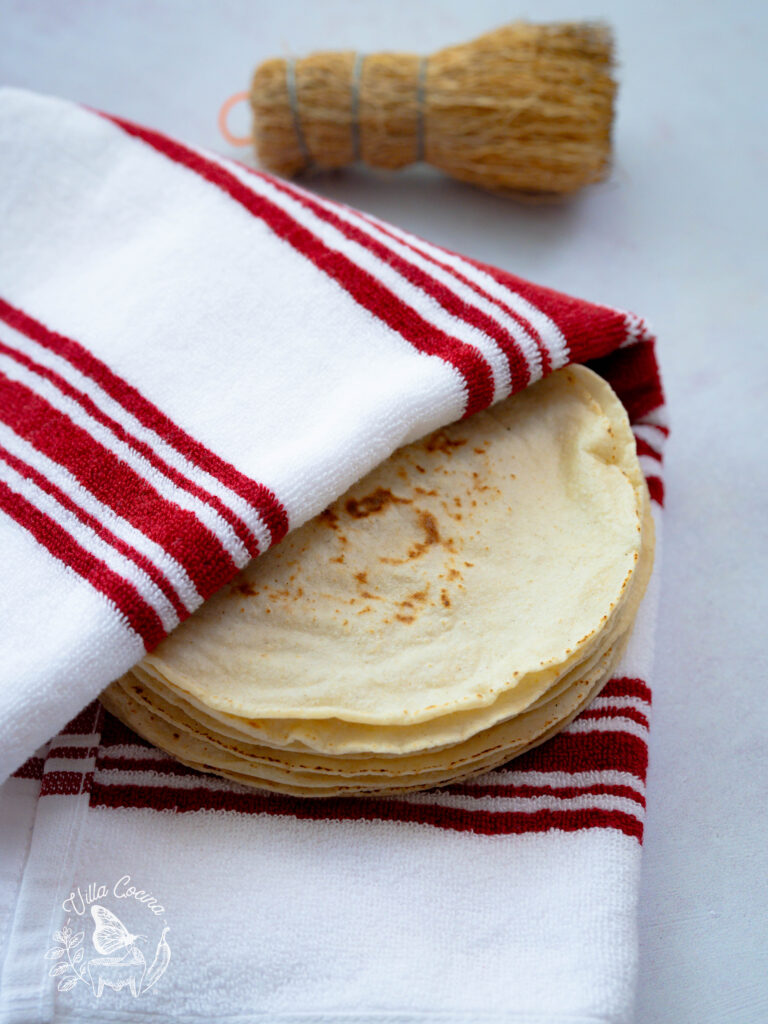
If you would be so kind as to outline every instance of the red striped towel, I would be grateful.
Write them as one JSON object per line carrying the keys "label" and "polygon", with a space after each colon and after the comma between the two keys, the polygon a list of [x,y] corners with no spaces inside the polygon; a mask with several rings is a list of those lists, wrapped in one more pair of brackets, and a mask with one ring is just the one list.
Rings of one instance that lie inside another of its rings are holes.
{"label": "red striped towel", "polygon": [[[121,120],[20,91],[0,90],[0,530],[4,565],[0,646],[1,777],[18,768],[1,796],[21,848],[34,812],[32,843],[10,894],[0,1008],[13,1019],[102,1020],[107,999],[115,1012],[175,1019],[353,1020],[626,1020],[631,1007],[637,874],[643,815],[654,586],[618,676],[567,732],[503,770],[438,792],[388,799],[311,802],[258,794],[178,766],[103,714],[91,700],[253,557],[310,517],[402,444],[501,399],[570,361],[587,362],[611,382],[629,411],[657,513],[663,499],[660,465],[667,430],[652,335],[636,316],[568,297],[429,244],[376,219]],[[70,938],[105,948],[105,923],[65,899],[94,882],[97,901],[118,919],[111,936],[142,934],[143,904],[116,896],[110,886],[126,873],[163,899],[170,937],[148,937],[162,964],[167,943],[183,953],[129,1005],[126,988],[97,992],[77,966],[49,975],[71,956]],[[17,766],[71,717],[73,721],[44,751]],[[44,960],[55,932],[61,953]]]}

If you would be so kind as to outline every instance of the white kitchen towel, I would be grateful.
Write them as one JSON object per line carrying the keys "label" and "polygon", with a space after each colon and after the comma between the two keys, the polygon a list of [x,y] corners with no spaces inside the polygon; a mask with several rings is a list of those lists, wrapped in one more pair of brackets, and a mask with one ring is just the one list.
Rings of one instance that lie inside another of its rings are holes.
{"label": "white kitchen towel", "polygon": [[[590,708],[560,736],[495,773],[439,791],[388,799],[308,801],[257,793],[179,766],[106,715],[90,700],[253,556],[323,507],[397,446],[514,392],[568,361],[588,362],[611,382],[629,412],[657,515],[664,496],[659,465],[667,430],[652,336],[635,316],[567,297],[437,248],[387,224],[143,129],[66,103],[11,90],[0,92],[0,542],[4,554],[0,595],[0,716],[4,773],[30,757],[0,791],[6,835],[0,905],[7,909],[0,994],[0,1021],[39,1021],[433,1021],[624,1022],[630,1019],[636,950],[635,913],[644,804],[652,633],[658,570],[620,671]],[[31,752],[78,711],[47,751]]]}

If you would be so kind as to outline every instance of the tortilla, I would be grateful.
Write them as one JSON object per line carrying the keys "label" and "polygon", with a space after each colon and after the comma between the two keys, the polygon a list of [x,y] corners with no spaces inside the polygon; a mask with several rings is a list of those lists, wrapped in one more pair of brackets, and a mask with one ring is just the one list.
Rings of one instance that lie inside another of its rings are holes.
{"label": "tortilla", "polygon": [[625,414],[612,392],[600,394],[587,369],[569,366],[500,405],[400,450],[322,514],[254,562],[145,658],[141,668],[213,710],[245,720],[336,720],[381,726],[410,725],[496,704],[501,693],[508,695],[504,715],[518,713],[543,694],[570,664],[577,664],[597,644],[625,597],[641,548],[641,512],[634,441]]}
{"label": "tortilla", "polygon": [[625,411],[606,382],[585,368],[572,365],[506,402],[400,450],[319,516],[261,557],[103,695],[106,708],[182,762],[251,786],[304,796],[407,792],[445,784],[506,762],[565,726],[607,682],[623,651],[652,568],[654,541],[648,496]]}
{"label": "tortilla", "polygon": [[[316,797],[405,793],[434,788],[486,772],[533,748],[563,729],[600,691],[609,677],[609,671],[590,687],[582,682],[574,685],[560,705],[542,714],[534,712],[535,720],[528,723],[527,735],[520,735],[515,743],[497,742],[475,758],[455,761],[448,756],[441,765],[425,771],[396,775],[375,774],[365,775],[335,774],[321,775],[280,768],[279,764],[256,763],[238,756],[226,756],[204,741],[166,722],[120,687],[110,687],[103,696],[106,708],[153,743],[183,763],[202,771],[220,775],[246,786],[303,796]],[[623,642],[609,664],[614,665],[624,647]],[[525,726],[515,719],[517,732],[526,733]],[[503,729],[503,724],[490,731]]]}
{"label": "tortilla", "polygon": [[[386,758],[437,750],[461,742],[493,724],[513,717],[515,712],[506,713],[510,705],[520,713],[507,694],[501,694],[497,702],[489,707],[460,712],[413,726],[374,726],[329,719],[316,722],[272,720],[248,721],[207,708],[192,696],[167,685],[153,673],[136,668],[124,678],[130,690],[135,684],[159,698],[160,704],[169,703],[215,732],[243,741],[262,743],[271,748],[339,757]],[[647,510],[644,519],[644,541],[640,561],[619,613],[584,659],[575,665],[569,664],[550,687],[523,710],[531,710],[555,697],[600,658],[604,649],[631,626],[653,564],[647,545],[652,549],[653,523]],[[166,716],[175,717],[172,709]]]}
{"label": "tortilla", "polygon": [[[447,755],[456,760],[463,741],[469,737],[473,750],[493,729],[471,730],[454,744],[429,744],[429,730],[435,723],[424,723],[416,727],[406,727],[413,735],[407,750],[398,755],[390,753],[382,756],[367,749],[329,756],[295,745],[289,749],[261,743],[246,728],[238,728],[237,719],[230,717],[224,723],[187,701],[177,692],[152,679],[139,678],[130,673],[117,682],[120,687],[167,722],[228,749],[235,749],[258,762],[288,764],[295,768],[316,770],[342,775],[376,771],[387,774],[398,774],[427,766],[423,754],[431,755],[430,767],[444,762]],[[608,661],[612,649],[617,651],[624,647],[650,571],[650,561],[643,559],[627,604],[617,622],[617,631],[604,636],[604,643],[611,646],[593,655],[569,671],[541,698],[529,706],[525,713],[497,721],[496,726],[509,725],[519,728],[531,712],[550,706],[577,682],[592,685],[612,669],[615,659]],[[508,745],[513,735],[508,728],[503,734]],[[382,727],[366,726],[367,731],[374,733]]]}

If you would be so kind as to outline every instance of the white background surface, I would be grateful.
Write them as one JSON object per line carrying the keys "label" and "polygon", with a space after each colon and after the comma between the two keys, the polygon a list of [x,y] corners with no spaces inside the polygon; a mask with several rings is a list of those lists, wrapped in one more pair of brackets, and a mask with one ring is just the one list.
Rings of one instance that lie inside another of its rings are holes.
{"label": "white background surface", "polygon": [[247,151],[232,152],[218,135],[215,116],[224,97],[247,86],[252,67],[263,57],[328,48],[427,51],[469,38],[519,15],[535,20],[602,17],[614,24],[618,43],[620,87],[612,180],[563,205],[525,206],[475,191],[422,170],[392,177],[356,170],[311,181],[320,192],[370,210],[434,241],[562,290],[639,312],[656,327],[673,431],[667,455],[667,505],[641,913],[641,956],[637,1024],[768,1021],[768,736],[765,578],[768,567],[768,464],[766,457],[768,366],[764,295],[768,284],[768,118],[766,111],[768,8],[762,3],[548,0],[514,6],[508,2],[285,0],[279,2],[151,0],[0,0],[0,81],[73,98],[247,160]]}

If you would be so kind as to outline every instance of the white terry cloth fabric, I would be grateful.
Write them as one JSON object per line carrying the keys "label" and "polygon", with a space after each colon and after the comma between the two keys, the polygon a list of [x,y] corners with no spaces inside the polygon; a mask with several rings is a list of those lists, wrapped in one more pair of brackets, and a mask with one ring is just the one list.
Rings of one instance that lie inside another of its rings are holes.
{"label": "white terry cloth fabric", "polygon": [[0,92],[0,546],[4,553],[0,606],[0,779],[8,773],[260,551],[312,516],[399,446],[500,399],[569,361],[601,356],[627,343],[652,343],[638,318],[567,297],[434,247],[370,217],[144,129],[61,101],[7,88]]}
{"label": "white terry cloth fabric", "polygon": [[[388,798],[311,801],[260,793],[182,767],[103,713],[93,697],[259,552],[320,509],[400,444],[505,397],[568,361],[588,362],[611,382],[629,412],[660,532],[661,454],[667,431],[653,339],[638,317],[567,297],[443,250],[362,214],[138,127],[62,102],[8,89],[0,92],[0,609],[0,770],[15,773],[2,787],[0,1020],[17,1024],[113,1021],[246,1022],[527,1022],[531,1024],[628,1024],[631,1014],[636,954],[635,911],[643,821],[656,571],[625,660],[597,700],[561,735],[493,773],[444,790]],[[72,717],[45,752],[28,756]]]}

